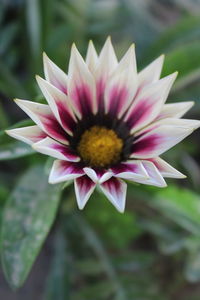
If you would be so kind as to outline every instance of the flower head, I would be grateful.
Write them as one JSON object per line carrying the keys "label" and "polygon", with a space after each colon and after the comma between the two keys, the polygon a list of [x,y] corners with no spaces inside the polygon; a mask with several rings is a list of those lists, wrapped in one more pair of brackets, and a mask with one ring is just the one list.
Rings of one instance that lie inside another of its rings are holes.
{"label": "flower head", "polygon": [[165,187],[166,183],[163,177],[184,178],[182,174],[158,156],[179,142],[187,136],[196,128],[200,126],[200,121],[180,119],[185,112],[191,108],[194,102],[182,102],[170,104],[164,104],[177,74],[176,72],[161,79],[160,75],[164,56],[159,57],[139,73],[137,71],[134,46],[132,45],[122,59],[118,62],[109,37],[98,56],[92,42],[89,43],[86,60],[82,58],[75,45],[72,46],[68,75],[60,69],[44,54],[44,66],[45,80],[36,75],[38,84],[48,104],[41,104],[24,100],[14,100],[17,104],[37,125],[14,129],[6,131],[9,135],[31,145],[37,151],[55,158],[49,179],[52,184],[69,180],[74,180],[75,190],[78,205],[81,210],[85,205],[97,185],[111,202],[120,212],[124,212],[127,186],[125,180],[161,187]]}

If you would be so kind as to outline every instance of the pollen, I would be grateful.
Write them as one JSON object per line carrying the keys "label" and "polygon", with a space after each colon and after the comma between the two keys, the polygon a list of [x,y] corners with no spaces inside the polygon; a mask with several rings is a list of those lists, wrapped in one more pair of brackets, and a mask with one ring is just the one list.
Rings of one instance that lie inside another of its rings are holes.
{"label": "pollen", "polygon": [[123,146],[123,140],[117,136],[117,134],[111,129],[104,127],[94,126],[89,129],[85,131],[81,137],[80,141],[78,145],[77,150],[82,160],[90,166],[104,168],[116,163],[120,160]]}

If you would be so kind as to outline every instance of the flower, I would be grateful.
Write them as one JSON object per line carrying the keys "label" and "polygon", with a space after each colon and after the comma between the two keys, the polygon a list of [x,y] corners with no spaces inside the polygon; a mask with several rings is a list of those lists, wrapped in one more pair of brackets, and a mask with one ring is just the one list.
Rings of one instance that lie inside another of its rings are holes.
{"label": "flower", "polygon": [[180,178],[186,177],[158,156],[182,140],[200,126],[200,121],[184,119],[180,119],[192,106],[194,102],[184,102],[165,104],[168,94],[177,75],[177,72],[160,79],[160,75],[164,58],[163,54],[139,73],[137,71],[134,44],[130,48],[118,63],[110,38],[108,37],[98,57],[92,42],[90,40],[85,62],[73,43],[70,56],[68,75],[59,68],[44,54],[44,66],[45,80],[36,75],[38,84],[49,105],[24,100],[16,99],[16,103],[37,125],[14,129],[6,131],[9,135],[31,145],[36,151],[56,158],[50,173],[49,182],[53,184],[70,180],[74,180],[75,192],[79,209],[83,208],[97,185],[110,201],[120,212],[124,212],[127,186],[125,180],[132,181],[143,184],[165,187],[166,183],[163,177]]}

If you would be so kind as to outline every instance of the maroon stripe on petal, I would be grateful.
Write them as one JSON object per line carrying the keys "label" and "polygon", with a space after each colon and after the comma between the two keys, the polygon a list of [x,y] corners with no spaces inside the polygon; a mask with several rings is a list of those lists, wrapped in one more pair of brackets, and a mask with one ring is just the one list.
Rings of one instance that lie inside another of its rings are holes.
{"label": "maroon stripe on petal", "polygon": [[90,90],[90,87],[87,85],[81,84],[83,85],[76,85],[76,86],[72,92],[71,94],[71,98],[75,101],[75,104],[81,114],[87,114],[92,112],[93,103],[92,94]]}
{"label": "maroon stripe on petal", "polygon": [[128,127],[131,129],[135,126],[139,124],[140,122],[144,121],[146,117],[150,114],[152,109],[153,109],[153,103],[148,101],[147,99],[143,99],[145,100],[141,100],[134,108],[132,112],[129,116],[127,122]]}
{"label": "maroon stripe on petal", "polygon": [[103,111],[105,106],[104,102],[104,98],[105,84],[105,80],[101,79],[100,78],[96,84],[96,93],[97,101],[98,109],[99,111]]}
{"label": "maroon stripe on petal", "polygon": [[111,115],[116,115],[121,111],[123,106],[126,104],[126,100],[127,98],[128,92],[127,88],[123,87],[119,87],[115,85],[115,87],[114,85],[109,93],[108,98],[109,103],[108,106],[108,110]]}
{"label": "maroon stripe on petal", "polygon": [[138,168],[139,167],[135,164],[131,164],[121,163],[122,164],[118,164],[118,165],[111,168],[113,172],[115,175],[120,173],[127,172],[133,172],[133,173],[137,172]]}
{"label": "maroon stripe on petal", "polygon": [[84,173],[82,169],[78,163],[73,163],[65,161],[60,161],[59,168],[59,176],[62,176],[70,174],[75,174],[79,175],[80,173],[80,175],[84,174]]}
{"label": "maroon stripe on petal", "polygon": [[66,106],[66,105],[68,105],[63,103],[59,101],[55,104],[57,104],[59,115],[64,128],[69,129],[72,133],[75,127],[76,123]]}
{"label": "maroon stripe on petal", "polygon": [[152,152],[153,150],[157,148],[158,144],[162,142],[162,138],[161,136],[157,134],[155,134],[142,138],[138,141],[132,145],[132,153],[135,154],[144,154]]}
{"label": "maroon stripe on petal", "polygon": [[119,190],[120,192],[121,187],[121,185],[120,181],[113,177],[112,178],[103,183],[102,182],[102,186],[103,186],[108,190],[110,194],[113,194],[113,192],[117,194],[118,192]]}
{"label": "maroon stripe on petal", "polygon": [[75,159],[77,158],[77,155],[68,147],[64,145],[60,144],[52,144],[51,147],[52,148],[58,151],[68,158]]}
{"label": "maroon stripe on petal", "polygon": [[79,193],[83,195],[87,194],[88,191],[95,185],[93,181],[87,176],[85,175],[86,176],[82,176],[76,179],[79,189]]}
{"label": "maroon stripe on petal", "polygon": [[54,116],[49,114],[50,115],[44,114],[40,114],[41,119],[47,133],[53,138],[60,141],[68,141],[68,135],[58,122]]}

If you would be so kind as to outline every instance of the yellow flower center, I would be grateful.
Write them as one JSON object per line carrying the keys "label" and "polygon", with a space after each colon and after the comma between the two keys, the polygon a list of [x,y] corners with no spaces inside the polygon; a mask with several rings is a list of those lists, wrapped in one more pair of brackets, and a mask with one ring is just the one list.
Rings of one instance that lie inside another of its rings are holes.
{"label": "yellow flower center", "polygon": [[89,165],[95,167],[106,167],[113,164],[118,162],[120,158],[122,150],[123,144],[122,139],[118,137],[116,133],[112,130],[105,127],[94,126],[89,129],[85,131],[81,137],[80,141],[78,145],[77,150],[79,154],[83,160],[85,162]]}

